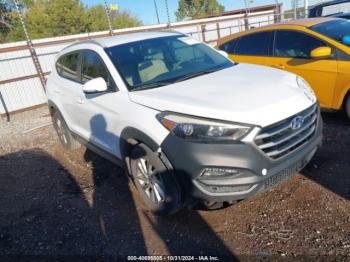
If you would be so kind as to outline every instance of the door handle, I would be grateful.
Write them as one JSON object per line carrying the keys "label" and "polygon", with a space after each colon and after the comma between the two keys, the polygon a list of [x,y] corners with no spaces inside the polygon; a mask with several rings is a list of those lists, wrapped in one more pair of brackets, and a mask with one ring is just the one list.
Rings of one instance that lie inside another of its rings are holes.
{"label": "door handle", "polygon": [[59,88],[55,88],[54,91],[56,93],[61,93],[61,90]]}
{"label": "door handle", "polygon": [[79,104],[84,104],[84,102],[83,98],[79,97],[75,97],[75,101]]}
{"label": "door handle", "polygon": [[271,66],[279,69],[285,69],[285,65],[281,64],[276,64]]}

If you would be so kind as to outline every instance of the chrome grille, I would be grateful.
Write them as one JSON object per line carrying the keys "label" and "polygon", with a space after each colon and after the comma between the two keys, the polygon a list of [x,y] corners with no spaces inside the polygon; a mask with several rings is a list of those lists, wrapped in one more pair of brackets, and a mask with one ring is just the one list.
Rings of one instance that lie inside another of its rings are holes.
{"label": "chrome grille", "polygon": [[[295,150],[303,145],[312,138],[315,133],[316,129],[318,112],[317,113],[318,107],[315,105],[287,119],[273,125],[263,128],[256,137],[255,140],[256,145],[268,156],[274,159],[278,159]],[[291,126],[292,120],[297,117],[301,117],[303,123],[301,127],[297,129],[293,130]]]}

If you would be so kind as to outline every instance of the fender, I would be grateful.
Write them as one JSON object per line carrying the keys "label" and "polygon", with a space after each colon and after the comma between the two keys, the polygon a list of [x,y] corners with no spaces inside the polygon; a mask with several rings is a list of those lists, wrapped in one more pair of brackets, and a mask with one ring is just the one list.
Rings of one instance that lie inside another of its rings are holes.
{"label": "fender", "polygon": [[154,152],[156,152],[160,146],[151,138],[143,132],[135,128],[131,127],[126,127],[122,132],[120,138],[120,151],[122,159],[125,161],[126,168],[129,175],[130,177],[130,172],[131,172],[129,160],[129,155],[133,146],[140,142],[145,144],[147,146]]}
{"label": "fender", "polygon": [[127,157],[129,152],[130,152],[131,147],[139,142],[141,142],[148,146],[153,152],[157,151],[160,146],[151,138],[143,132],[138,129],[131,127],[127,127],[123,129],[123,130],[120,137],[120,150],[122,158],[123,158]]}

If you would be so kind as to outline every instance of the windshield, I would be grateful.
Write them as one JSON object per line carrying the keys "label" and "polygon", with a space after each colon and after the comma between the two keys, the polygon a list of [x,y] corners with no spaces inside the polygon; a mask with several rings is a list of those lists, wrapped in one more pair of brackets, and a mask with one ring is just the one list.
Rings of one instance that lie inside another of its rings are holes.
{"label": "windshield", "polygon": [[337,19],[312,26],[312,27],[309,28],[314,31],[324,35],[336,41],[345,45],[350,46],[350,23],[348,20],[342,19]]}
{"label": "windshield", "polygon": [[194,39],[181,35],[176,36],[164,37],[128,43],[105,49],[130,91],[157,87],[166,85],[222,69],[232,66],[234,63],[218,53],[210,47]]}

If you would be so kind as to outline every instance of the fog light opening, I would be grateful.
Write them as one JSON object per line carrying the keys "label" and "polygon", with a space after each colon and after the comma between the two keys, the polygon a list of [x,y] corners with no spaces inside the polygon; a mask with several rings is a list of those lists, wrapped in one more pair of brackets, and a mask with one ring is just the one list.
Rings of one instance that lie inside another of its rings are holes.
{"label": "fog light opening", "polygon": [[265,176],[267,175],[267,169],[263,168],[265,169],[262,169],[262,175]]}
{"label": "fog light opening", "polygon": [[205,168],[200,176],[202,178],[208,178],[206,179],[215,178],[231,178],[236,176],[240,174],[240,171],[230,168]]}

